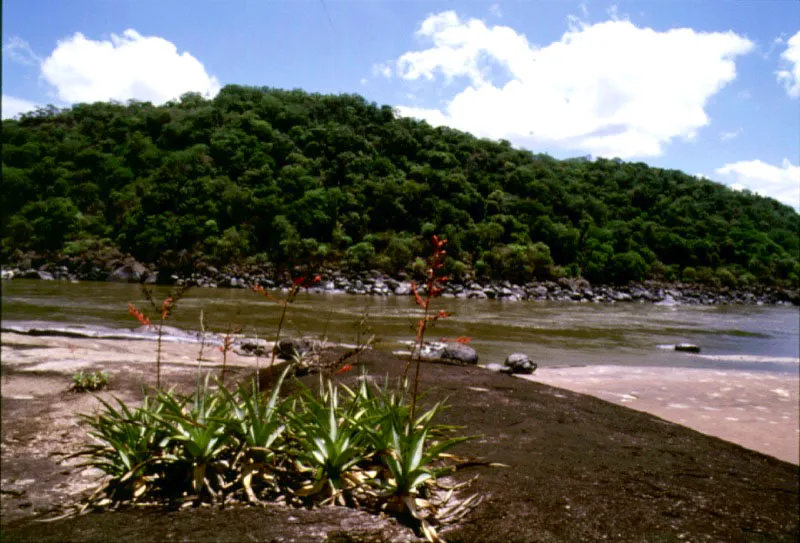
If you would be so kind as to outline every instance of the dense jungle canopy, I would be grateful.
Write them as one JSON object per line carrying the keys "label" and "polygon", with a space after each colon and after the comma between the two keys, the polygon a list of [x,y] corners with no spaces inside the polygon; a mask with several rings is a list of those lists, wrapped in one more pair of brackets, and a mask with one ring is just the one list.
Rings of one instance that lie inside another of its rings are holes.
{"label": "dense jungle canopy", "polygon": [[116,248],[146,262],[167,266],[179,259],[212,263],[314,263],[356,269],[378,268],[389,273],[420,268],[432,232],[449,238],[447,270],[458,278],[470,274],[519,282],[563,276],[581,276],[598,283],[620,283],[647,278],[697,281],[720,285],[766,284],[797,285],[800,274],[800,214],[774,200],[670,170],[617,160],[557,159],[453,130],[398,116],[390,106],[379,106],[355,95],[327,95],[228,85],[212,100],[191,93],[159,107],[143,102],[79,104],[61,111],[51,106],[2,123],[2,261],[7,262],[26,252],[73,257],[103,247]]}

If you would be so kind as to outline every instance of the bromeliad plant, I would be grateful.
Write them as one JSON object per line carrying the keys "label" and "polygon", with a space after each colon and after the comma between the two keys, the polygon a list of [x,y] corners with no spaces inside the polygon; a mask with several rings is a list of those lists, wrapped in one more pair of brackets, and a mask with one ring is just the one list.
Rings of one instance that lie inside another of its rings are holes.
{"label": "bromeliad plant", "polygon": [[91,392],[101,390],[107,387],[109,382],[109,378],[108,373],[104,371],[88,372],[78,371],[72,376],[73,382],[70,388],[75,392]]}
{"label": "bromeliad plant", "polygon": [[231,392],[220,385],[210,387],[208,378],[189,396],[170,390],[159,390],[136,409],[117,399],[115,404],[101,400],[102,410],[94,416],[83,416],[95,443],[76,454],[87,458],[83,465],[97,468],[108,474],[107,484],[98,491],[103,497],[86,505],[117,505],[136,502],[224,502],[237,499],[255,504],[282,497],[288,502],[307,505],[337,503],[387,512],[419,525],[430,540],[438,541],[434,525],[441,522],[443,512],[454,510],[441,499],[436,500],[437,477],[450,459],[444,452],[468,438],[450,436],[453,429],[433,423],[442,406],[441,402],[412,420],[407,387],[396,390],[371,386],[364,375],[357,389],[324,381],[316,393],[298,383],[299,391],[281,399],[281,385],[293,369],[287,366],[268,396],[260,393],[255,382]]}

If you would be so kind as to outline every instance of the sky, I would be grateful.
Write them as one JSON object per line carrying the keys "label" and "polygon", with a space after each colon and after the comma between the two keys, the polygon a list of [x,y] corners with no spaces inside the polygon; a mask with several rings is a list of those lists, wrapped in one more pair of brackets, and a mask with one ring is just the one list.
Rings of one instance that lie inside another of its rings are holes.
{"label": "sky", "polygon": [[793,0],[675,0],[605,1],[509,0],[505,1],[361,0],[3,0],[2,5],[2,118],[8,118],[50,103],[63,108],[73,103],[132,99],[163,103],[191,90],[212,97],[226,84],[297,88],[311,92],[359,94],[380,105],[388,104],[404,115],[455,128],[559,158],[583,156],[617,158],[681,171],[780,200],[800,211],[800,2]]}

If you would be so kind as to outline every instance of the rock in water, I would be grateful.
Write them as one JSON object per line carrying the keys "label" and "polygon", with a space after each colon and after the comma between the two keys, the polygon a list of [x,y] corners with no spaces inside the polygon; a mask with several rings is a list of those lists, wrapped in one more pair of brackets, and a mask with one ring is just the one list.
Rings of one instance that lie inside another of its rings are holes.
{"label": "rock in water", "polygon": [[149,271],[145,266],[137,262],[126,264],[117,268],[108,276],[108,280],[113,282],[136,283],[141,281],[149,276]]}
{"label": "rock in water", "polygon": [[503,371],[507,373],[516,374],[531,374],[538,368],[537,364],[531,361],[527,354],[521,353],[514,353],[509,355],[505,361]]}
{"label": "rock in water", "polygon": [[681,343],[674,346],[676,351],[684,352],[699,353],[701,350],[699,346],[692,344],[685,343]]}

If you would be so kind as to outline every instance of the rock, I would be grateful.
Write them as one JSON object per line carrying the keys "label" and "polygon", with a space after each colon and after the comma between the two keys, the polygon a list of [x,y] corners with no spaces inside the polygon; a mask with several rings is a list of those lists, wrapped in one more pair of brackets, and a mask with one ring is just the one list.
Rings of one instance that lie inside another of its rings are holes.
{"label": "rock", "polygon": [[14,271],[10,270],[4,270],[0,271],[0,278],[3,280],[10,280],[14,278]]}
{"label": "rock", "polygon": [[486,369],[497,372],[502,372],[504,368],[504,366],[500,364],[494,363],[490,363],[485,366]]}
{"label": "rock", "polygon": [[48,272],[31,269],[29,269],[22,274],[22,278],[28,279],[49,280],[53,280],[54,278],[52,274]]}
{"label": "rock", "polygon": [[424,360],[454,362],[462,364],[478,364],[478,355],[474,348],[458,343],[430,342],[426,342],[421,351],[421,358]]}
{"label": "rock", "polygon": [[505,361],[503,371],[507,373],[518,374],[532,374],[537,368],[537,364],[531,361],[527,354],[521,353],[514,353],[509,355]]}
{"label": "rock", "polygon": [[276,352],[277,356],[285,360],[290,360],[295,357],[301,357],[305,354],[311,352],[313,348],[313,342],[310,340],[302,338],[292,338],[290,339],[281,339],[276,345]]}
{"label": "rock", "polygon": [[258,341],[250,339],[242,341],[239,345],[240,354],[247,356],[251,356],[266,357],[272,354],[270,352],[266,345],[266,341],[262,340]]}
{"label": "rock", "polygon": [[459,343],[446,343],[441,353],[440,358],[444,360],[449,360],[458,362],[464,364],[478,364],[478,355],[476,350],[470,346]]}
{"label": "rock", "polygon": [[655,303],[655,305],[662,306],[673,306],[678,304],[671,294],[666,294],[666,296],[660,301]]}
{"label": "rock", "polygon": [[693,344],[685,343],[681,343],[674,346],[676,351],[684,352],[699,353],[701,350],[699,346]]}
{"label": "rock", "polygon": [[113,270],[108,277],[108,281],[127,283],[135,283],[140,282],[144,279],[148,278],[149,274],[149,270],[143,265],[137,262],[132,262],[134,263],[125,264]]}

